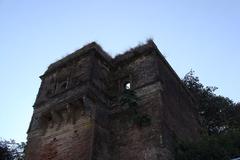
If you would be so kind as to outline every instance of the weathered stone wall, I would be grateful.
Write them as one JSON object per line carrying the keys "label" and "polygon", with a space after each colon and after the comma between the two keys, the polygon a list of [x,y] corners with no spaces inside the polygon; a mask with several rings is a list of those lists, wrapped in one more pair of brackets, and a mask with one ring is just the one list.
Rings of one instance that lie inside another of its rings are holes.
{"label": "weathered stone wall", "polygon": [[108,77],[109,77],[111,66],[110,62],[109,62],[104,59],[97,57],[98,53],[96,51],[94,58],[92,66],[91,82],[89,86],[90,92],[89,97],[95,97],[95,101],[90,104],[91,106],[95,106],[94,111],[94,116],[93,114],[95,124],[94,129],[93,144],[92,153],[92,157],[89,159],[96,160],[111,160],[110,153],[110,140],[109,123],[110,125],[109,119],[109,115],[110,113],[109,108],[110,102],[108,93],[109,83]]}
{"label": "weathered stone wall", "polygon": [[[89,81],[91,72],[90,73],[91,65],[92,61],[91,56],[82,56],[82,57],[75,60],[73,60],[67,64],[61,67],[50,72],[50,73],[46,72],[46,73],[42,78],[42,83],[35,103],[36,107],[38,107],[40,103],[44,103],[45,102],[49,103],[48,101],[62,93],[72,89],[80,86],[80,87],[87,83]],[[91,55],[91,52],[88,54]]]}
{"label": "weathered stone wall", "polygon": [[[42,121],[39,127],[30,129],[28,137],[27,154],[26,159],[36,160],[55,159],[53,160],[67,159],[67,157],[73,157],[73,159],[89,159],[93,142],[92,140],[94,128],[94,122],[89,111],[85,107],[82,102],[76,101],[66,105],[61,106],[57,106],[58,108],[49,112],[48,110],[44,111],[43,110],[32,118],[38,118],[34,121]],[[73,106],[67,106],[71,104]],[[50,107],[54,108],[55,106]]]}
{"label": "weathered stone wall", "polygon": [[[112,125],[113,137],[113,159],[120,160],[124,159],[125,160],[135,159],[142,160],[148,159],[152,160],[165,159],[171,159],[172,155],[165,144],[164,140],[162,124],[162,112],[163,108],[162,95],[162,91],[163,87],[159,79],[158,65],[157,64],[156,57],[150,53],[143,51],[146,54],[132,59],[133,60],[128,63],[124,65],[119,68],[123,73],[127,73],[128,75],[120,77],[119,78],[120,83],[119,88],[119,92],[121,95],[122,88],[125,80],[131,82],[131,89],[135,90],[138,97],[139,97],[138,108],[138,112],[143,115],[149,115],[151,118],[151,126],[140,127],[131,123],[130,118],[127,111],[123,111],[118,113],[114,116]],[[117,69],[116,73],[120,72]]]}
{"label": "weathered stone wall", "polygon": [[71,61],[57,69],[46,73],[42,78],[42,83],[34,107],[34,112],[28,133],[28,143],[26,151],[26,160],[42,160],[49,159],[58,160],[69,159],[73,160],[78,159],[86,160],[91,158],[95,123],[92,114],[94,107],[93,105],[89,105],[87,99],[88,89],[91,73],[91,64],[93,60],[93,53],[89,51],[89,55],[78,58]]}
{"label": "weathered stone wall", "polygon": [[[169,160],[173,159],[173,146],[176,138],[184,140],[193,140],[199,136],[199,128],[195,107],[194,99],[188,91],[182,84],[180,80],[161,54],[153,42],[150,41],[146,44],[135,48],[113,59],[95,43],[90,44],[70,55],[50,65],[47,71],[41,77],[42,81],[36,101],[34,105],[34,111],[28,133],[28,141],[26,151],[26,160],[96,160]],[[124,91],[126,83],[130,83],[131,90],[135,91],[138,98],[138,105],[137,112],[142,115],[147,115],[150,119],[151,123],[146,126],[140,126],[131,121],[132,116],[127,106],[120,103],[120,98]]]}
{"label": "weathered stone wall", "polygon": [[158,59],[158,66],[159,78],[162,83],[163,89],[162,96],[164,107],[162,111],[164,112],[163,116],[164,122],[165,124],[172,133],[178,138],[182,140],[193,140],[198,137],[199,137],[200,127],[199,129],[198,117],[196,109],[197,105],[196,105],[194,97],[190,94],[188,90],[183,86],[181,81],[172,69],[168,67],[167,62],[162,60]]}

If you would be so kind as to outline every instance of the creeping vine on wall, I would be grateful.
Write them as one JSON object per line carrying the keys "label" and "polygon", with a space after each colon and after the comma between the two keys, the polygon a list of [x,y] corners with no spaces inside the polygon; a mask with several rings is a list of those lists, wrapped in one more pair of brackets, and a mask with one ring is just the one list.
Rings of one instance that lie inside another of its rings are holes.
{"label": "creeping vine on wall", "polygon": [[151,123],[151,117],[147,114],[142,114],[137,111],[137,108],[139,108],[138,102],[139,98],[136,95],[135,91],[134,91],[130,89],[125,89],[122,94],[120,98],[120,100],[121,106],[126,105],[128,105],[129,112],[131,113],[131,118],[130,120],[135,124],[136,124],[141,127],[149,126]]}

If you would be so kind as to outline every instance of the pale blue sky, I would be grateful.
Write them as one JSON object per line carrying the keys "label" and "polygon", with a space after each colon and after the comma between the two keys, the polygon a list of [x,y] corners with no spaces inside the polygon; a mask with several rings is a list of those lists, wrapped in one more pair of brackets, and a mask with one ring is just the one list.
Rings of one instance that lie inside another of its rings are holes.
{"label": "pale blue sky", "polygon": [[38,78],[47,68],[49,64],[81,47],[85,44],[92,41],[97,41],[105,50],[113,55],[120,53],[136,45],[141,42],[145,42],[146,38],[153,38],[158,47],[177,73],[182,78],[192,68],[200,78],[201,82],[207,85],[213,85],[219,87],[217,93],[222,95],[227,96],[236,101],[240,101],[240,77],[239,70],[240,48],[240,0],[234,0],[127,0],[115,1],[109,0],[0,0],[0,89],[1,87],[0,96],[1,100],[0,109],[0,136],[7,139],[12,138],[18,141],[25,141],[26,133],[30,120],[32,112],[32,107],[40,85],[40,79]]}

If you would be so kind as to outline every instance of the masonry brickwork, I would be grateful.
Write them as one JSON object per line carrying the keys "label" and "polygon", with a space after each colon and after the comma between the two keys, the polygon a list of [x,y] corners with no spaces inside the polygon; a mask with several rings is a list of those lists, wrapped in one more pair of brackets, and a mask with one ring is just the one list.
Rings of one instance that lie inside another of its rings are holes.
{"label": "masonry brickwork", "polygon": [[[26,160],[170,160],[174,159],[173,153],[173,149],[176,139],[185,140],[194,140],[198,138],[200,129],[196,109],[196,104],[194,98],[184,86],[179,78],[160,52],[152,40],[150,40],[145,44],[141,45],[113,58],[106,53],[98,44],[94,42],[89,44],[60,60],[50,65],[45,73],[41,76],[42,82],[34,106],[34,110],[28,133],[26,152]],[[127,83],[129,83],[132,91],[134,90],[139,100],[137,109],[139,113],[146,114],[151,117],[151,124],[147,126],[141,127],[127,120],[129,117],[128,109],[120,103],[120,98],[124,90]]]}

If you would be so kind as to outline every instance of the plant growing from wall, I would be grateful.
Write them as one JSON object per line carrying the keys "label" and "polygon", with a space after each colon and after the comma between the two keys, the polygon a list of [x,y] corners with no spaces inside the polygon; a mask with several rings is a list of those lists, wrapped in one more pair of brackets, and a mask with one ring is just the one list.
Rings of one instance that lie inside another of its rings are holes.
{"label": "plant growing from wall", "polygon": [[131,117],[131,121],[135,124],[136,124],[141,127],[149,126],[151,123],[151,117],[147,114],[141,114],[136,110],[139,108],[138,101],[139,100],[137,96],[136,95],[135,91],[134,91],[130,89],[125,89],[123,92],[122,96],[120,98],[120,102],[122,106],[124,105],[128,105],[128,109],[130,113]]}

